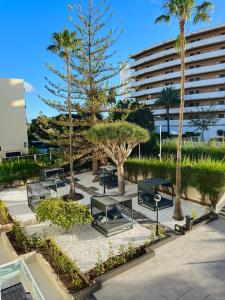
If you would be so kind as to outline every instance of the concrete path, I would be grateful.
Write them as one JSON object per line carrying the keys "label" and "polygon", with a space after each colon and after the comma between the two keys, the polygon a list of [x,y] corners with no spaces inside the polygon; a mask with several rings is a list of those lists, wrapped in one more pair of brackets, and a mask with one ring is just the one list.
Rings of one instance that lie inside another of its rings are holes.
{"label": "concrete path", "polygon": [[221,300],[225,299],[225,219],[220,219],[207,225],[203,226],[188,234],[157,249],[155,257],[140,265],[106,282],[101,290],[94,295],[99,300],[181,300]]}

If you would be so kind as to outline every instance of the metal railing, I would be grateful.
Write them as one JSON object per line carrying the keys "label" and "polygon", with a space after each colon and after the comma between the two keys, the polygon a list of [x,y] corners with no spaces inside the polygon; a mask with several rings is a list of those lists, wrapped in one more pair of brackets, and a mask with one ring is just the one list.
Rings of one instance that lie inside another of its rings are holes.
{"label": "metal railing", "polygon": [[22,160],[26,160],[39,161],[46,159],[52,160],[53,156],[53,153],[47,153],[45,154],[31,154],[27,155],[15,156],[10,157],[0,158],[0,162],[12,161],[16,161],[18,162]]}
{"label": "metal railing", "polygon": [[[26,280],[26,281],[30,288],[31,293],[35,300],[45,300],[44,296],[42,294],[35,281],[26,264],[22,258],[18,259],[0,266],[0,285],[5,284],[3,285],[7,286],[7,281],[10,285],[10,278],[15,277],[13,276],[22,272]],[[0,298],[1,300],[1,296],[0,294]]]}

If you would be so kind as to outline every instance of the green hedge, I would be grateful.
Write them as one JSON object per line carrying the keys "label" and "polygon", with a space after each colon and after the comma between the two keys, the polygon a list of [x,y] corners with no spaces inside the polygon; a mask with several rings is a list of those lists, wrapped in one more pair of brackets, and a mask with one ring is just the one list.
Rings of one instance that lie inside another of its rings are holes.
{"label": "green hedge", "polygon": [[26,160],[22,160],[18,162],[13,161],[0,163],[0,183],[11,183],[15,180],[25,180],[38,176],[40,171],[40,166],[39,168],[38,164],[33,161]]}
{"label": "green hedge", "polygon": [[[192,158],[193,159],[198,159],[204,157],[209,157],[218,160],[224,160],[225,158],[225,143],[220,143],[212,142],[208,143],[200,142],[184,142],[182,146],[182,153],[183,157],[188,156]],[[162,143],[162,156],[168,156],[170,155],[175,156],[176,154],[176,140],[167,140]]]}
{"label": "green hedge", "polygon": [[[182,192],[186,193],[188,187],[192,187],[197,189],[201,193],[203,202],[207,195],[210,199],[214,206],[219,199],[218,199],[223,187],[225,186],[225,162],[221,161],[214,160],[210,158],[205,159],[193,160],[189,158],[184,158],[182,162]],[[138,175],[142,175],[143,178],[152,177],[158,177],[171,180],[175,185],[176,164],[174,158],[168,157],[160,161],[156,158],[146,158],[140,159],[134,158],[128,159],[125,165],[125,169],[129,178],[134,177],[137,181]]]}

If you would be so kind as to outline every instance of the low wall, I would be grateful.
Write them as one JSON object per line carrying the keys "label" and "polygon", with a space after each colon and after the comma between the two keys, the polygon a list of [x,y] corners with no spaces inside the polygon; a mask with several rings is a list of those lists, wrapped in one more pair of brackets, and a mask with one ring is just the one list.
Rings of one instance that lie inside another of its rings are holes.
{"label": "low wall", "polygon": [[[33,262],[37,264],[39,268],[43,270],[44,277],[47,277],[53,288],[52,290],[58,294],[60,300],[70,300],[74,298],[69,294],[67,290],[62,283],[58,280],[57,276],[52,268],[49,264],[43,257],[40,253],[34,251],[29,253],[22,256],[28,267],[29,269],[29,262]],[[37,284],[39,283],[36,280]],[[30,271],[31,273],[32,275],[32,271]]]}

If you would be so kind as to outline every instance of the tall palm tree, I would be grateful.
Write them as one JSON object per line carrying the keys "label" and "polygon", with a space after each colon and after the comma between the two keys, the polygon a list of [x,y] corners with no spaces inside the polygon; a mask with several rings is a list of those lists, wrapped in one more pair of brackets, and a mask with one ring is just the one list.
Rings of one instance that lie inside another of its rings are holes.
{"label": "tall palm tree", "polygon": [[166,110],[167,127],[168,137],[170,134],[170,108],[174,105],[179,104],[180,102],[179,92],[173,87],[165,87],[167,88],[163,88],[158,98],[155,102],[154,105],[158,105],[163,106]]}
{"label": "tall palm tree", "polygon": [[181,152],[182,143],[183,121],[184,104],[185,86],[185,26],[188,21],[193,21],[194,25],[202,21],[204,22],[210,20],[209,11],[213,9],[213,3],[207,1],[203,1],[201,5],[196,5],[196,0],[164,0],[163,8],[165,12],[164,14],[158,17],[155,21],[156,23],[165,22],[169,23],[171,18],[174,17],[178,20],[179,24],[180,34],[178,39],[179,43],[181,63],[181,76],[180,103],[179,124],[177,144],[176,176],[176,202],[173,217],[176,220],[184,220],[181,204]]}
{"label": "tall palm tree", "polygon": [[70,170],[70,196],[73,200],[76,194],[75,191],[74,175],[73,166],[73,120],[71,108],[71,74],[70,70],[71,58],[71,53],[76,50],[79,42],[76,36],[76,32],[71,32],[67,29],[64,29],[64,31],[52,34],[52,40],[53,44],[48,46],[46,49],[56,54],[60,57],[64,59],[66,64],[66,70],[67,92],[67,106],[69,121],[69,150]]}

